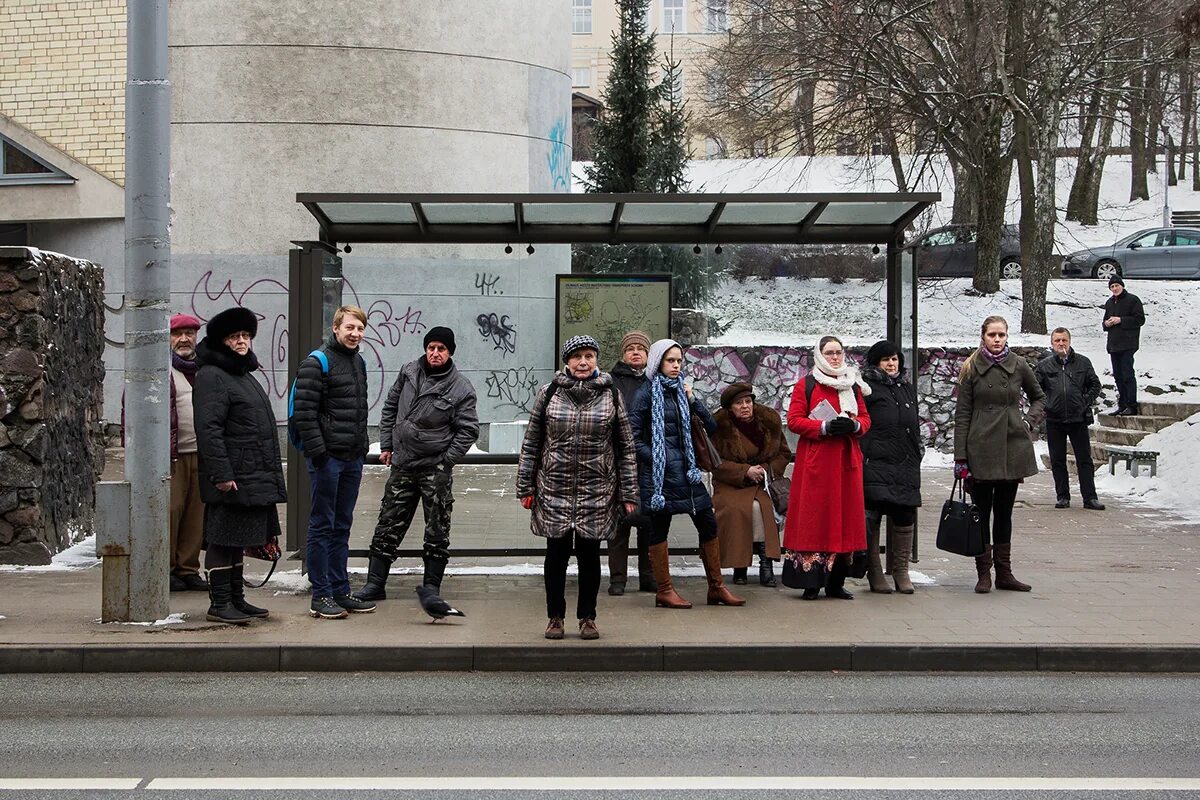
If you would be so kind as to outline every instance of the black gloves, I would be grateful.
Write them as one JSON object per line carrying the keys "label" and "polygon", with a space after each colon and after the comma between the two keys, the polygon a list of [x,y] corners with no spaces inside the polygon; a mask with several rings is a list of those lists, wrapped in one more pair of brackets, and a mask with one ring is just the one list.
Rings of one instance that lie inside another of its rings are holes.
{"label": "black gloves", "polygon": [[856,425],[854,421],[846,417],[837,417],[827,423],[826,431],[830,436],[849,435],[854,433],[856,429]]}
{"label": "black gloves", "polygon": [[326,452],[312,458],[311,459],[312,465],[318,470],[323,468],[328,462],[330,457]]}

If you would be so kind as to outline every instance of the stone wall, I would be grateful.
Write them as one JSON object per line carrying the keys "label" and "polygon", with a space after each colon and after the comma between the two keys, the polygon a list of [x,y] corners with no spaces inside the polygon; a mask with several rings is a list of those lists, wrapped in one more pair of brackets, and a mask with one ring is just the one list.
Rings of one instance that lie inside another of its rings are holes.
{"label": "stone wall", "polygon": [[[718,408],[720,391],[734,381],[748,381],[755,386],[757,401],[776,409],[785,417],[794,385],[812,371],[812,347],[767,346],[741,347],[710,345],[689,347],[687,360],[689,373],[700,396],[713,408]],[[957,392],[956,387],[959,371],[972,348],[924,348],[919,351],[918,377],[917,384],[924,438],[927,445],[948,453],[953,447],[953,418]],[[1040,348],[1013,348],[1034,366],[1046,351]],[[847,352],[861,365],[868,347],[849,347]]]}
{"label": "stone wall", "polygon": [[45,564],[56,554],[91,532],[94,506],[94,486],[103,465],[102,429],[103,387],[103,269],[95,264],[28,248],[0,248],[0,563]]}

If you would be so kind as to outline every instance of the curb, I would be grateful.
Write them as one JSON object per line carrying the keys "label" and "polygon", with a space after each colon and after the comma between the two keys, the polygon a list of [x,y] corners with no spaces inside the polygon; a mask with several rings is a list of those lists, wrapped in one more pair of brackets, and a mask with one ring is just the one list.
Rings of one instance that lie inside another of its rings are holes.
{"label": "curb", "polygon": [[183,644],[165,645],[0,645],[0,674],[27,673],[240,672],[579,671],[632,672],[729,671],[979,672],[988,671],[1200,673],[1200,646],[1007,645],[963,646],[946,644],[675,645],[613,646],[568,643],[560,645],[361,646]]}

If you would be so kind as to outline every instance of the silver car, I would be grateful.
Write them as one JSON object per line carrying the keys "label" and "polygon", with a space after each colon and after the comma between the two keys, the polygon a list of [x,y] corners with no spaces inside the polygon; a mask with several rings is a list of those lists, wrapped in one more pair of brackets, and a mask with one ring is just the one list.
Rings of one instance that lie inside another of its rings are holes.
{"label": "silver car", "polygon": [[1142,278],[1192,279],[1200,278],[1200,230],[1181,228],[1157,228],[1143,230],[1125,237],[1114,244],[1081,250],[1067,255],[1062,264],[1063,277],[1089,277],[1107,280],[1114,275]]}

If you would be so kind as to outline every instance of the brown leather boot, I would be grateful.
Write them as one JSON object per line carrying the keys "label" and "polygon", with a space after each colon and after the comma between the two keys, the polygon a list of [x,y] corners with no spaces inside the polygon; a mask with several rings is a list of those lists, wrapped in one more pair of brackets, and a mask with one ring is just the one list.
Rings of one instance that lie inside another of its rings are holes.
{"label": "brown leather boot", "polygon": [[991,545],[987,545],[984,554],[975,558],[978,577],[974,590],[977,593],[989,593],[992,588],[991,570],[993,563],[993,549]]}
{"label": "brown leather boot", "polygon": [[664,542],[650,547],[648,553],[657,586],[655,602],[656,607],[679,609],[687,609],[692,608],[692,604],[676,593],[673,587],[669,570],[668,551],[668,544]]}
{"label": "brown leather boot", "polygon": [[903,594],[914,594],[914,589],[909,574],[909,562],[912,552],[912,545],[914,534],[914,526],[894,526],[893,531],[893,545],[894,549],[892,575],[895,585],[896,591]]}
{"label": "brown leather boot", "polygon": [[1011,543],[995,545],[993,549],[995,562],[996,576],[995,587],[1000,590],[1005,590],[1027,592],[1031,591],[1031,586],[1016,579],[1012,572],[1011,565]]}
{"label": "brown leather boot", "polygon": [[879,550],[881,525],[881,518],[873,514],[867,514],[867,541],[868,571],[867,575],[871,592],[876,593],[892,593],[892,589],[887,583],[883,569]]}
{"label": "brown leather boot", "polygon": [[715,605],[741,606],[745,604],[745,599],[738,597],[730,592],[724,584],[720,563],[719,539],[715,537],[701,544],[700,551],[701,558],[704,565],[708,583],[707,604]]}

